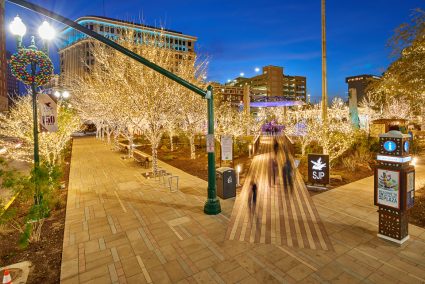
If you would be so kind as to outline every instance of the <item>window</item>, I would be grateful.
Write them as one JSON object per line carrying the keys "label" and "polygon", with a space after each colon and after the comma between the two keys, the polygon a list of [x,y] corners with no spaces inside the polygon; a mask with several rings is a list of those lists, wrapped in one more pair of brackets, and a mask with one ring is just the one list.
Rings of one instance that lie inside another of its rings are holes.
{"label": "window", "polygon": [[105,28],[106,33],[107,32],[109,32],[109,27],[107,25]]}
{"label": "window", "polygon": [[188,46],[191,47],[192,46],[192,42],[190,41],[188,41]]}
{"label": "window", "polygon": [[112,33],[116,32],[115,31],[115,30],[112,26],[110,29],[111,34]]}
{"label": "window", "polygon": [[99,28],[102,33],[104,30],[104,26],[102,25],[101,24]]}
{"label": "window", "polygon": [[89,29],[92,30],[93,30],[93,24],[90,24]]}

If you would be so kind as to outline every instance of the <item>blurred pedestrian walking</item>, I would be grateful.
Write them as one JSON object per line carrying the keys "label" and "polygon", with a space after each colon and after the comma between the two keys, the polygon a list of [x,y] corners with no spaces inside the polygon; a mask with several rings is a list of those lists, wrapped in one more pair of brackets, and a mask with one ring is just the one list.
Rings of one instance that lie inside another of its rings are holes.
{"label": "blurred pedestrian walking", "polygon": [[249,208],[252,214],[253,213],[254,213],[256,205],[257,193],[257,184],[255,182],[251,182],[251,186],[250,186],[251,191],[248,198],[248,202]]}
{"label": "blurred pedestrian walking", "polygon": [[274,137],[273,148],[275,156],[277,156],[279,149],[279,144],[276,137]]}
{"label": "blurred pedestrian walking", "polygon": [[268,177],[269,175],[269,187],[276,184],[276,177],[278,173],[278,165],[276,159],[277,158],[271,157],[270,156],[269,172]]}
{"label": "blurred pedestrian walking", "polygon": [[293,168],[290,160],[289,157],[286,152],[285,154],[286,160],[284,163],[282,170],[284,185],[284,189],[290,188],[291,192],[293,191]]}

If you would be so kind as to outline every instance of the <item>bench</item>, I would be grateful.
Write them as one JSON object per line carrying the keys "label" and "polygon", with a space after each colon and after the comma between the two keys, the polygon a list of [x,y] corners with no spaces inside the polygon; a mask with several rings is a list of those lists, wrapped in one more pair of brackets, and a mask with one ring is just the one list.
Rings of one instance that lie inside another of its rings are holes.
{"label": "bench", "polygon": [[129,146],[128,145],[123,143],[124,142],[119,142],[118,144],[118,148],[120,152],[127,153],[129,148]]}
{"label": "bench", "polygon": [[138,162],[144,165],[146,167],[144,168],[149,168],[150,164],[152,161],[152,157],[139,151],[135,150],[134,152],[133,150],[133,159]]}

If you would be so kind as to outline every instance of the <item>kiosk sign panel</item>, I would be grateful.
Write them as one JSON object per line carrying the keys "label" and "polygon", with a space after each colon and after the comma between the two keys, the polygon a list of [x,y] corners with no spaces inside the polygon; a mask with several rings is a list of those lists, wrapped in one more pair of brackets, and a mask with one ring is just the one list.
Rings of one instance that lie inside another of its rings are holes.
{"label": "kiosk sign panel", "polygon": [[391,170],[383,169],[377,169],[377,185],[376,204],[393,208],[400,209],[400,172]]}
{"label": "kiosk sign panel", "polygon": [[415,172],[413,171],[411,171],[406,174],[406,184],[407,182],[406,189],[407,190],[406,197],[406,209],[408,209],[412,208],[414,204],[415,194]]}
{"label": "kiosk sign panel", "polygon": [[329,184],[329,155],[317,154],[309,154],[308,157],[308,179],[310,183],[317,184]]}

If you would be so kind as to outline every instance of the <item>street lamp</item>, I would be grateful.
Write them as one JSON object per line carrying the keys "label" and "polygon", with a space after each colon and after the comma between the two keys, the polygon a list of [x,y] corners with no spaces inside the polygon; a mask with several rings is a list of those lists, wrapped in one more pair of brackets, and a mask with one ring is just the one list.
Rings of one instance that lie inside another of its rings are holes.
{"label": "street lamp", "polygon": [[255,70],[255,71],[257,74],[260,70],[260,68],[256,67]]}
{"label": "street lamp", "polygon": [[26,28],[25,24],[22,22],[21,18],[17,15],[11,23],[10,22],[9,28],[12,34],[15,35],[17,42],[18,49],[20,49],[22,46],[22,38],[25,34],[27,29]]}
{"label": "street lamp", "polygon": [[60,98],[67,99],[70,97],[70,93],[67,91],[59,92],[61,91],[55,91],[54,96],[58,99],[62,99]]}
{"label": "street lamp", "polygon": [[236,171],[237,173],[237,186],[240,186],[240,179],[241,165],[237,165]]}
{"label": "street lamp", "polygon": [[[35,42],[34,36],[31,37],[31,44],[27,49],[23,46],[22,41],[27,29],[19,16],[16,16],[9,26],[11,33],[16,36],[18,52],[12,57],[11,65],[15,65],[16,63],[20,63],[19,60],[25,60],[25,64],[30,64],[31,68],[31,72],[30,76],[23,76],[20,74],[14,74],[17,78],[27,84],[31,84],[32,94],[33,122],[34,150],[34,171],[37,172],[40,163],[39,158],[38,126],[37,107],[37,92],[36,88],[44,84],[46,80],[50,80],[52,74],[48,74],[53,72],[53,66],[47,54],[48,51],[47,46],[47,42],[53,39],[55,34],[54,30],[46,20],[39,28],[39,36],[43,39],[44,47],[44,52],[38,51]],[[39,186],[36,181],[35,188],[35,194],[34,199],[37,206],[41,201],[41,195],[39,191]],[[37,64],[42,69],[39,73],[45,72],[42,77],[38,78],[37,72]]]}

